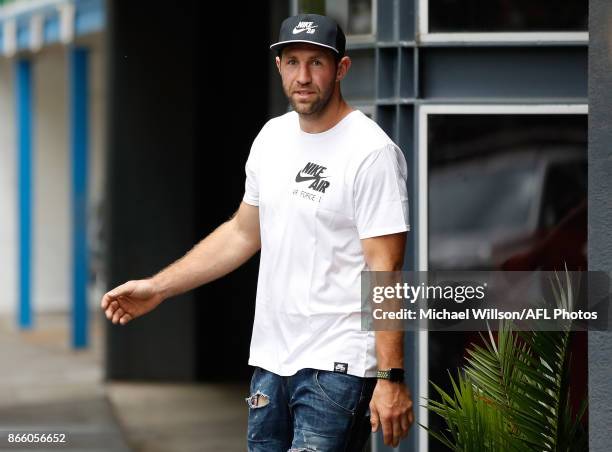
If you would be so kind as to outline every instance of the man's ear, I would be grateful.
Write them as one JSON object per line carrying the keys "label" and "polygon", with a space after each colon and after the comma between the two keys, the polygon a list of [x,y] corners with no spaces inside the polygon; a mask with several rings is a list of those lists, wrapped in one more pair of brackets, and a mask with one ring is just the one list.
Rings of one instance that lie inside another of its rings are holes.
{"label": "man's ear", "polygon": [[337,67],[336,80],[337,81],[341,81],[346,75],[347,74],[352,62],[351,61],[350,57],[346,56],[344,56],[338,63]]}
{"label": "man's ear", "polygon": [[278,55],[275,59],[276,65],[279,72],[280,74],[280,65],[281,61],[279,56]]}

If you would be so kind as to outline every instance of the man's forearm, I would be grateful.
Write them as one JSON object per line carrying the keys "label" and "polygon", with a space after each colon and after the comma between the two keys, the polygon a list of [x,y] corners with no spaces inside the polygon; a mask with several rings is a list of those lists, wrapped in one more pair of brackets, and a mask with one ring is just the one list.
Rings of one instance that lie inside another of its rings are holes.
{"label": "man's forearm", "polygon": [[400,368],[404,368],[404,331],[378,331],[375,333],[376,341],[376,351],[378,367],[379,369]]}
{"label": "man's forearm", "polygon": [[243,233],[234,219],[223,224],[192,248],[186,255],[157,274],[151,279],[164,299],[180,294],[226,275],[244,263],[258,251],[260,247],[259,237]]}
{"label": "man's forearm", "polygon": [[[370,275],[374,286],[390,286],[402,280],[400,272],[402,268],[406,237],[405,232],[362,240],[364,255],[370,271],[375,272]],[[401,321],[390,320],[385,322],[387,330],[375,331],[375,341],[378,369],[404,368],[404,348],[403,344],[404,334]],[[388,305],[401,306],[401,304],[389,300]]]}

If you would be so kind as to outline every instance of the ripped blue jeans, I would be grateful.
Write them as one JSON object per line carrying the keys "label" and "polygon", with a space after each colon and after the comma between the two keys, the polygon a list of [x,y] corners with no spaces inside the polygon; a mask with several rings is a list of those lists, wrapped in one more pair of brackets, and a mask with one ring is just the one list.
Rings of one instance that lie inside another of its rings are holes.
{"label": "ripped blue jeans", "polygon": [[257,367],[252,376],[250,388],[250,396],[246,399],[249,406],[249,414],[247,438],[249,452],[301,452],[305,451],[330,452],[361,452],[364,448],[371,433],[369,405],[376,382],[376,378],[363,378],[351,375],[314,369],[302,369],[292,376],[284,377]]}

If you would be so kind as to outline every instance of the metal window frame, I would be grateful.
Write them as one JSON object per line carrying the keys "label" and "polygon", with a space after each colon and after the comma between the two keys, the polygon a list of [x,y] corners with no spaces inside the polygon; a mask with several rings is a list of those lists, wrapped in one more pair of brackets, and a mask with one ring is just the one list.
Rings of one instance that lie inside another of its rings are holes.
{"label": "metal window frame", "polygon": [[[355,44],[372,43],[376,41],[377,31],[377,22],[378,0],[371,0],[372,4],[371,24],[371,28],[372,32],[369,34],[346,34],[347,47],[348,46]],[[299,0],[291,0],[290,13],[292,15],[298,14],[298,4]],[[328,1],[334,1],[332,0],[325,0],[326,5]]]}
{"label": "metal window frame", "polygon": [[418,17],[418,35],[421,42],[434,44],[439,43],[481,43],[485,42],[496,43],[510,43],[514,44],[523,43],[530,43],[587,44],[589,40],[589,33],[580,31],[556,32],[444,32],[438,33],[429,31],[429,0],[418,0],[418,9],[417,13]]}
{"label": "metal window frame", "polygon": [[[418,119],[417,149],[418,155],[417,182],[419,188],[417,198],[417,213],[418,217],[417,232],[417,270],[422,271],[428,271],[428,174],[428,119],[431,114],[453,114],[457,115],[484,114],[548,115],[555,114],[583,114],[588,115],[588,104],[535,104],[531,105],[521,104],[449,104],[424,105],[416,105],[417,110],[415,115]],[[428,331],[419,331],[418,354],[419,384],[418,400],[429,397],[428,384]],[[421,425],[428,426],[428,410],[420,405],[418,413]],[[419,429],[419,448],[427,447],[428,435],[426,429]]]}

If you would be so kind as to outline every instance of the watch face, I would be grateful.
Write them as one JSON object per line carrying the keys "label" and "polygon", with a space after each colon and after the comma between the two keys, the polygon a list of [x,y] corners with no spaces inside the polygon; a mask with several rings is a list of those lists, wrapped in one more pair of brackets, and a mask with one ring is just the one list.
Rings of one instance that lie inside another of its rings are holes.
{"label": "watch face", "polygon": [[389,380],[395,382],[403,382],[404,378],[404,370],[402,369],[394,368],[389,370]]}

